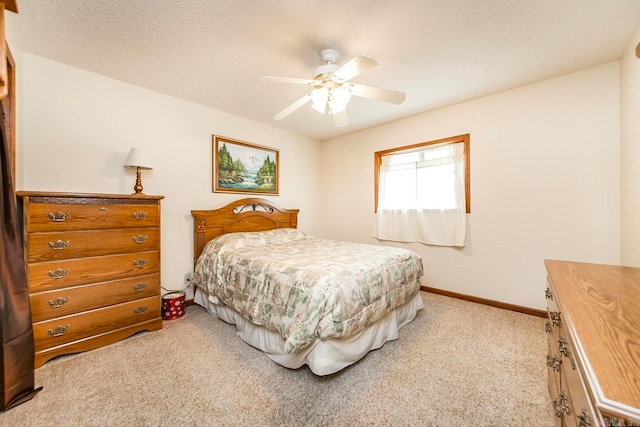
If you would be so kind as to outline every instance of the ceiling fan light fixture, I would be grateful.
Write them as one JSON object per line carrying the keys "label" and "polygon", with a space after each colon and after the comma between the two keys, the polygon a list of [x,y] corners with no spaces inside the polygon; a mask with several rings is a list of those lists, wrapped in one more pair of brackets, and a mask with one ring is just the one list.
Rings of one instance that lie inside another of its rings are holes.
{"label": "ceiling fan light fixture", "polygon": [[347,86],[340,86],[336,88],[331,90],[329,94],[328,104],[332,114],[338,113],[346,109],[347,104],[350,102],[351,96],[351,92]]}
{"label": "ceiling fan light fixture", "polygon": [[317,79],[324,75],[328,75],[334,72],[341,67],[334,63],[338,57],[338,52],[333,49],[325,49],[321,52],[321,56],[325,64],[322,65],[315,69],[313,76],[314,79]]}
{"label": "ceiling fan light fixture", "polygon": [[321,113],[326,114],[327,102],[329,95],[327,87],[321,87],[313,90],[310,95],[312,100],[312,108]]}
{"label": "ceiling fan light fixture", "polygon": [[336,114],[345,110],[346,109],[346,105],[340,103],[335,101],[336,100],[330,100],[329,103],[329,109],[331,113],[332,114]]}
{"label": "ceiling fan light fixture", "polygon": [[334,89],[331,93],[332,98],[337,102],[346,106],[350,102],[351,98],[351,91],[347,86],[343,85]]}
{"label": "ceiling fan light fixture", "polygon": [[331,114],[337,127],[346,126],[349,122],[346,110],[347,105],[350,101],[352,95],[397,104],[404,102],[406,97],[405,93],[349,82],[355,77],[377,65],[376,61],[370,56],[357,54],[344,64],[340,66],[334,63],[338,57],[338,52],[333,49],[324,49],[321,54],[324,64],[314,70],[313,80],[287,77],[267,76],[259,79],[268,81],[300,84],[309,86],[311,91],[274,116],[274,120],[282,120],[312,100],[312,108],[323,114]]}
{"label": "ceiling fan light fixture", "polygon": [[325,64],[316,68],[313,74],[313,79],[316,80],[322,80],[324,76],[329,76],[338,69],[341,68],[336,64],[328,63],[330,64]]}

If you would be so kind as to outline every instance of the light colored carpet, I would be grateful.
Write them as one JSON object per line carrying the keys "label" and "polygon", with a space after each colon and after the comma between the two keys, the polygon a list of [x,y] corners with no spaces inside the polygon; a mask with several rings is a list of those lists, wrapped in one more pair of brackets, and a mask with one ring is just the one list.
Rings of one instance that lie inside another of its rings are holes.
{"label": "light colored carpet", "polygon": [[413,322],[401,329],[399,338],[370,353],[358,363],[332,376],[316,377],[306,366],[295,371],[283,368],[237,338],[234,327],[210,316],[199,306],[188,307],[183,318],[165,322],[162,331],[140,334],[115,344],[92,351],[52,360],[36,371],[36,385],[45,387],[33,400],[0,415],[0,426],[355,426],[494,426],[517,425],[549,427],[554,425],[552,406],[547,390],[546,343],[543,319],[423,292],[424,308]]}

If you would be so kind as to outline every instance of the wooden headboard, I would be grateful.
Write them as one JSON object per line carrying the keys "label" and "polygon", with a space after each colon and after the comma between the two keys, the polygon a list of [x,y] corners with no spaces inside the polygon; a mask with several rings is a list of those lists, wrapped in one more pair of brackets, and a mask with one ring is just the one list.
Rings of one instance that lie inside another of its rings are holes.
{"label": "wooden headboard", "polygon": [[264,231],[280,228],[297,228],[297,219],[298,209],[283,209],[268,200],[260,198],[246,198],[232,202],[221,208],[212,210],[192,210],[191,213],[194,218],[194,265],[206,244],[212,239],[225,233],[236,232]]}

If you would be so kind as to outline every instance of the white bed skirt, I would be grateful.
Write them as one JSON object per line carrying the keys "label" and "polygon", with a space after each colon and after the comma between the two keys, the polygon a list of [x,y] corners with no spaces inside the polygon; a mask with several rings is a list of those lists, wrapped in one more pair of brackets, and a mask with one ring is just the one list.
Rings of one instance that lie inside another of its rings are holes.
{"label": "white bed skirt", "polygon": [[284,353],[284,345],[285,341],[278,333],[252,323],[247,320],[224,304],[211,302],[216,298],[209,298],[208,294],[197,286],[193,302],[203,307],[211,314],[230,324],[235,325],[241,339],[248,344],[262,351],[275,362],[287,368],[296,369],[305,364],[309,366],[313,373],[320,376],[334,373],[358,361],[370,351],[382,347],[385,342],[397,339],[399,329],[414,319],[418,310],[423,309],[423,302],[419,292],[409,302],[389,313],[373,325],[353,336],[346,338],[339,338],[322,340],[316,339],[307,346],[296,353]]}

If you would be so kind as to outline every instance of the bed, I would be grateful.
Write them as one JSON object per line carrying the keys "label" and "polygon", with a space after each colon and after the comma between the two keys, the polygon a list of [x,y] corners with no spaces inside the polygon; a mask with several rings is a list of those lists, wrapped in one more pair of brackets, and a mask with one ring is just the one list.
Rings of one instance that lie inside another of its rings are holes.
{"label": "bed", "polygon": [[333,374],[363,358],[370,351],[382,347],[386,341],[398,339],[399,329],[413,320],[423,304],[419,291],[423,269],[421,257],[409,250],[378,245],[367,245],[317,238],[297,229],[298,209],[284,209],[265,199],[247,197],[215,210],[191,210],[194,221],[194,274],[191,283],[195,286],[194,302],[219,319],[236,326],[239,337],[248,344],[260,350],[276,363],[295,370],[306,364],[316,376]]}

